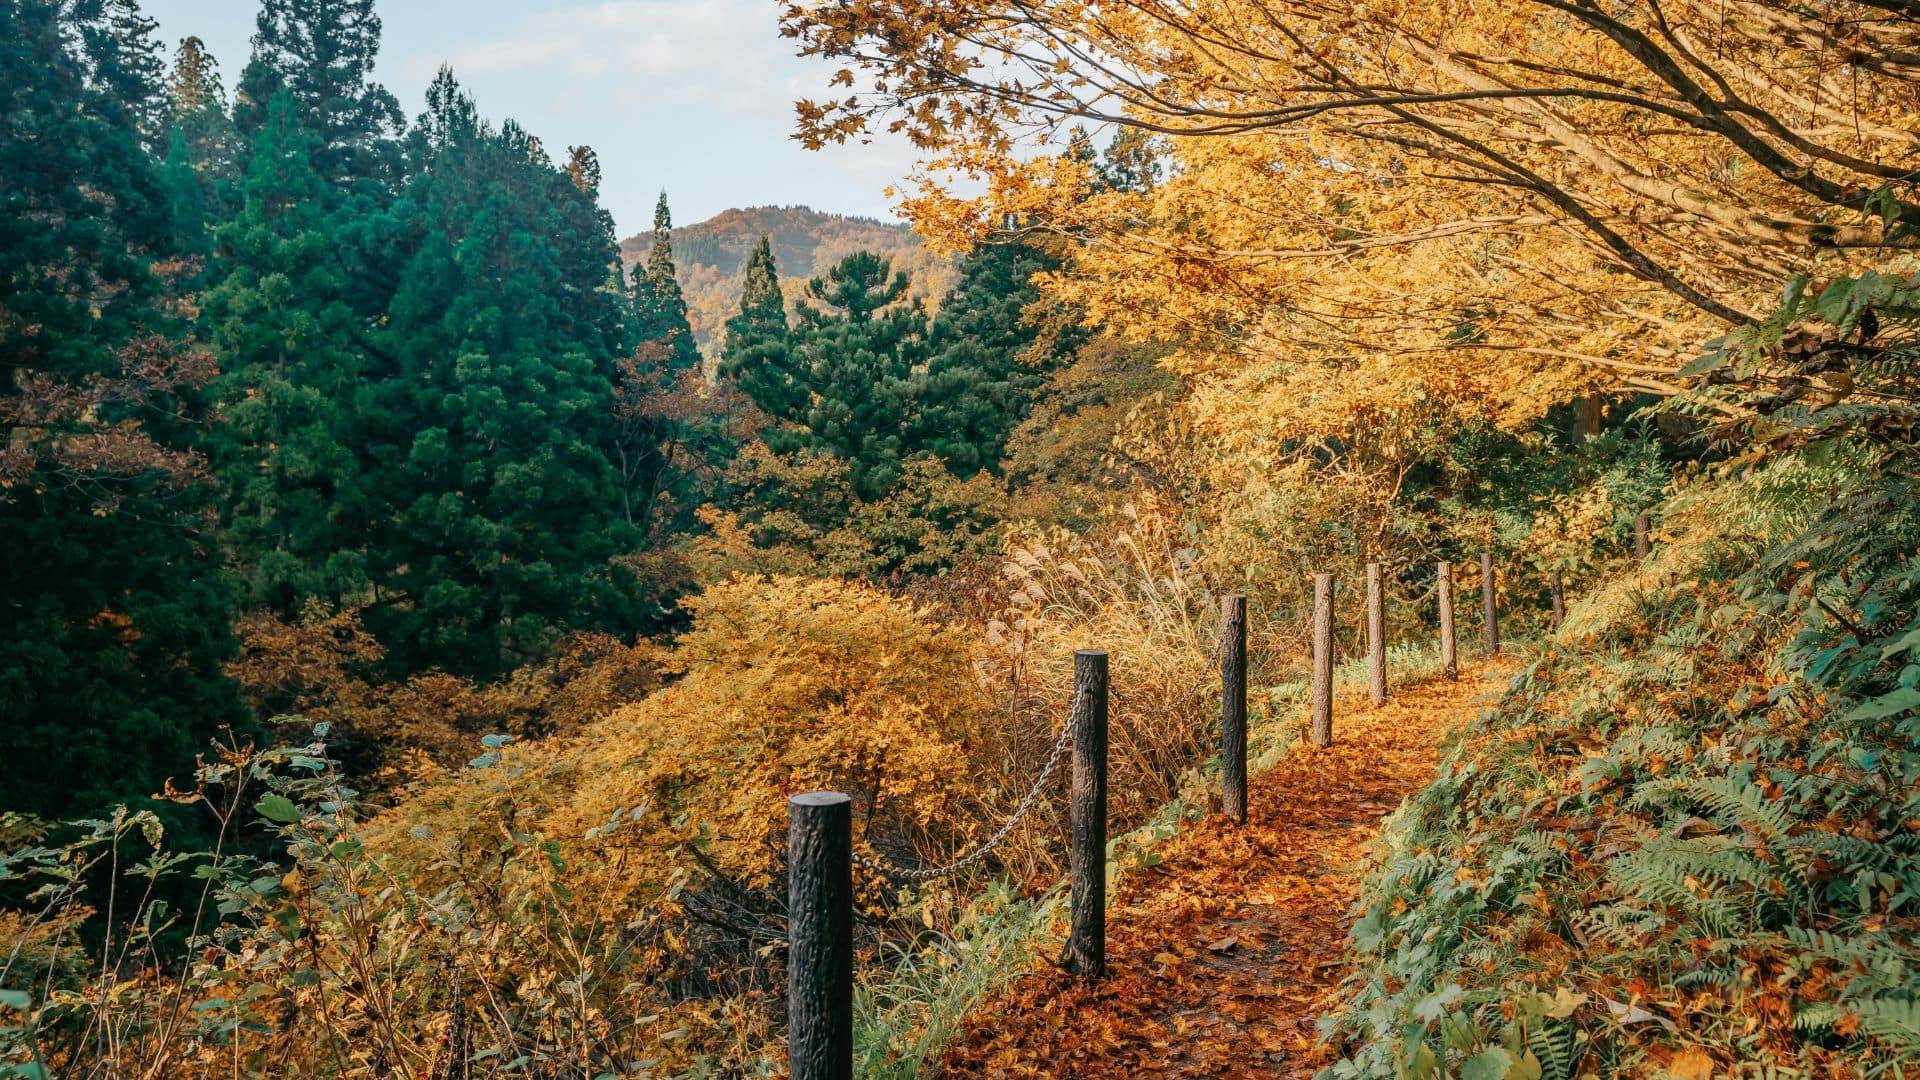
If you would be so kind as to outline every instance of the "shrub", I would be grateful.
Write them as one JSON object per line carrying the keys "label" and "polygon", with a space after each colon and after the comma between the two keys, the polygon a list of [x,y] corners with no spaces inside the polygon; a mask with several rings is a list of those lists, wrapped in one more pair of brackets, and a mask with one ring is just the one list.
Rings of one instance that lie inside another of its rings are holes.
{"label": "shrub", "polygon": [[1920,690],[1920,570],[1910,556],[1920,542],[1919,487],[1900,461],[1856,453],[1849,460],[1816,465],[1797,455],[1681,488],[1665,509],[1666,543],[1652,559],[1576,606],[1565,633],[1491,712],[1455,740],[1439,779],[1393,818],[1350,939],[1358,966],[1330,1032],[1352,1055],[1328,1076],[1646,1075],[1658,1067],[1699,1076],[1737,1065],[1869,1077],[1920,1059],[1920,916],[1911,907],[1920,890]]}

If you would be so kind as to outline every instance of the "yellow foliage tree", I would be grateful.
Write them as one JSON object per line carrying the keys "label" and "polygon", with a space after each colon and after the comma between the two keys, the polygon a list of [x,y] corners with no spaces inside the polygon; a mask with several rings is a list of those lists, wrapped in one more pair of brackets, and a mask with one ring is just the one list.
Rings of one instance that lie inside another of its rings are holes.
{"label": "yellow foliage tree", "polygon": [[[1573,398],[1606,393],[1674,394],[1701,342],[1773,309],[1788,277],[1911,268],[1920,233],[1912,170],[1920,12],[1895,0],[1643,0],[1613,5],[1580,0],[1360,0],[1165,0],[947,4],[932,0],[857,0],[827,5],[788,0],[782,25],[804,52],[842,62],[845,99],[799,103],[801,137],[818,145],[886,126],[910,135],[930,156],[904,206],[928,235],[961,246],[1009,219],[1068,237],[1074,258],[1050,283],[1057,294],[1131,337],[1175,344],[1168,362],[1190,389],[1180,413],[1144,430],[1201,480],[1216,522],[1240,516],[1293,476],[1289,498],[1325,508],[1323,487],[1340,487],[1355,548],[1370,552],[1421,441],[1472,423],[1522,429]],[[1168,163],[1162,183],[1114,190],[1083,155],[1036,156],[1020,136],[1087,122],[1150,132]],[[1738,401],[1707,397],[1710,409],[1746,416]]]}

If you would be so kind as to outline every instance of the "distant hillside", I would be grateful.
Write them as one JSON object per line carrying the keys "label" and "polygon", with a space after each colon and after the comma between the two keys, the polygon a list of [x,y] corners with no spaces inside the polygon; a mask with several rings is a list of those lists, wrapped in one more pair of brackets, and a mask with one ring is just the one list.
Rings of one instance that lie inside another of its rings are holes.
{"label": "distant hillside", "polygon": [[[805,280],[823,272],[839,259],[864,248],[887,256],[912,279],[912,293],[933,302],[948,292],[954,280],[952,260],[925,250],[906,225],[826,213],[803,207],[756,207],[727,210],[705,221],[673,228],[673,244],[678,276],[688,302],[690,322],[703,349],[712,343],[726,320],[736,312],[744,266],[761,234],[769,235],[785,293],[791,306]],[[654,237],[650,229],[621,242],[622,255],[629,266],[645,259]]]}

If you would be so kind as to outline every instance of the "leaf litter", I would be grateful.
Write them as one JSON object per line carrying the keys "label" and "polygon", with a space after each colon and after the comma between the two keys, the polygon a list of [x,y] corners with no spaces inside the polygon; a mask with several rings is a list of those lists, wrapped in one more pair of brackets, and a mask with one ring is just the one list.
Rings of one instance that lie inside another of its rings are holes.
{"label": "leaf litter", "polygon": [[1311,1077],[1330,1057],[1318,1040],[1317,1016],[1344,976],[1344,945],[1368,852],[1384,817],[1433,776],[1445,732],[1472,717],[1490,686],[1471,671],[1456,681],[1436,680],[1401,689],[1385,707],[1349,706],[1336,715],[1335,745],[1318,749],[1301,740],[1273,769],[1250,779],[1250,817],[1243,827],[1216,813],[1190,826],[1167,845],[1160,865],[1128,878],[1108,912],[1106,979],[1090,986],[1049,967],[1028,973],[976,1010],[942,1062],[942,1075],[1007,1080],[1030,1078],[1160,1077],[1175,1080]]}

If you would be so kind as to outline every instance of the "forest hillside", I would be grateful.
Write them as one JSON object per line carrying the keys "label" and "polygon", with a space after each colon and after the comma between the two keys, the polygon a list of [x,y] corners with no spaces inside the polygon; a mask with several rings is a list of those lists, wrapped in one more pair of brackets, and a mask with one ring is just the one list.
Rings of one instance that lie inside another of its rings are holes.
{"label": "forest hillside", "polygon": [[[726,320],[738,309],[742,274],[761,236],[769,238],[784,288],[791,292],[847,255],[863,250],[885,255],[912,278],[912,293],[935,305],[954,285],[952,259],[926,250],[908,224],[831,214],[800,206],[780,207],[731,208],[703,221],[674,227],[676,266],[696,340],[704,347],[716,344]],[[621,240],[621,255],[629,267],[643,260],[653,241],[652,229]]]}
{"label": "forest hillside", "polygon": [[[511,117],[540,100],[490,101],[448,64],[395,93],[382,74],[449,45],[370,0],[253,0],[245,55],[224,56],[130,0],[0,0],[0,1080],[287,1077],[363,1080],[1248,1076],[1358,1080],[1912,1078],[1920,1065],[1920,16],[1909,0],[1186,0],[1036,4],[1018,0],[758,0],[740,25],[818,69],[833,96],[789,103],[792,145],[728,148],[750,158],[900,139],[918,158],[897,185],[902,226],[794,208],[738,210],[680,228],[663,193],[647,233],[622,243],[605,193],[660,186]],[[686,21],[634,28],[629,5],[594,6],[595,34],[725,69],[739,42]],[[596,63],[553,49],[559,99],[602,102]],[[662,82],[658,96],[703,124],[739,108]],[[675,148],[704,177],[781,175]],[[479,5],[463,15],[505,33],[519,16]]]}

